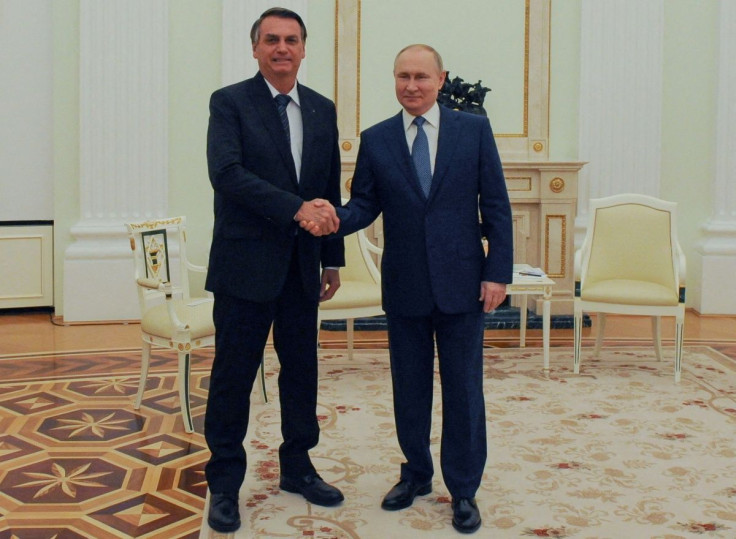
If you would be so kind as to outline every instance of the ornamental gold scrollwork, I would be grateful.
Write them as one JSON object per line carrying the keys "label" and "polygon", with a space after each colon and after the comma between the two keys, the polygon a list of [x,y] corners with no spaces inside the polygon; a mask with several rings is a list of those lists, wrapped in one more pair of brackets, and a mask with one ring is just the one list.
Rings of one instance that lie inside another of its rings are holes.
{"label": "ornamental gold scrollwork", "polygon": [[177,225],[181,223],[182,219],[181,217],[175,217],[177,218],[162,219],[147,221],[139,223],[129,223],[130,227],[134,230],[147,229],[153,229],[163,227],[170,225]]}
{"label": "ornamental gold scrollwork", "polygon": [[349,151],[352,149],[352,145],[351,142],[347,141],[344,141],[341,146],[344,151]]}
{"label": "ornamental gold scrollwork", "polygon": [[537,142],[533,144],[533,150],[536,152],[541,152],[544,148],[544,146],[542,142]]}
{"label": "ornamental gold scrollwork", "polygon": [[346,190],[350,193],[351,189],[353,177],[351,176],[346,180],[345,185]]}
{"label": "ornamental gold scrollwork", "polygon": [[555,177],[550,181],[549,186],[551,191],[555,193],[559,193],[563,191],[565,187],[565,180],[559,177]]}

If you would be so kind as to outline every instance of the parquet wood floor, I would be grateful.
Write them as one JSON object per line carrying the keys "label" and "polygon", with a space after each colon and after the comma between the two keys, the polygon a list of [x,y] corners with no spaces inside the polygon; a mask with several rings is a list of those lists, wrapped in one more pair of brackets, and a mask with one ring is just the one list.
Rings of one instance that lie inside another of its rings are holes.
{"label": "parquet wood floor", "polygon": [[[195,413],[195,434],[185,434],[181,420],[175,383],[176,362],[173,353],[156,351],[143,408],[136,411],[131,407],[138,380],[140,335],[138,324],[61,325],[45,312],[0,313],[0,538],[100,538],[141,537],[166,539],[199,537],[206,491],[203,469],[209,455],[201,433],[212,352],[206,349],[192,357],[192,402]],[[707,344],[736,359],[736,317],[704,317],[688,311],[685,333],[686,344]],[[624,317],[609,317],[606,345],[641,343],[651,339],[649,321]],[[486,346],[518,347],[518,332],[509,330],[486,332]],[[356,332],[356,346],[366,348],[386,348],[385,332]],[[345,348],[344,332],[322,332],[321,348]],[[572,330],[552,330],[552,346],[571,346]],[[529,330],[526,346],[541,347],[541,331]],[[666,344],[671,344],[673,329],[665,322],[662,329]],[[585,335],[585,346],[593,343],[590,328]]]}

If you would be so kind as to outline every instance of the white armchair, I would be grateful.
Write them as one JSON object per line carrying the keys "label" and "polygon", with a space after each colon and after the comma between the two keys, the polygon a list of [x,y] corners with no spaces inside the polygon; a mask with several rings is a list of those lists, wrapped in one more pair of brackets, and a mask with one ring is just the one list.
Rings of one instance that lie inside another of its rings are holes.
{"label": "white armchair", "polygon": [[349,235],[345,238],[345,250],[346,266],[340,270],[341,285],[333,298],[327,301],[320,303],[318,313],[318,322],[321,326],[321,320],[329,320],[346,319],[348,358],[353,359],[354,335],[354,319],[385,314],[382,308],[381,281],[381,276],[376,264],[373,259],[372,253],[381,255],[383,250],[369,241],[363,229],[353,234]]}
{"label": "white armchair", "polygon": [[[140,409],[148,375],[152,345],[175,350],[178,355],[178,388],[181,410],[185,432],[194,431],[190,402],[190,355],[193,350],[215,345],[215,329],[212,316],[213,301],[211,297],[194,298],[190,296],[188,271],[206,272],[208,268],[190,263],[186,253],[186,217],[173,217],[126,224],[135,263],[135,275],[141,312],[142,354],[140,381],[134,408]],[[266,399],[262,363],[261,368],[261,388]]]}
{"label": "white armchair", "polygon": [[583,246],[575,253],[574,344],[574,372],[579,373],[580,367],[583,312],[599,312],[595,356],[599,353],[604,331],[606,313],[651,316],[657,360],[662,358],[661,348],[660,316],[671,316],[675,317],[675,382],[680,380],[685,307],[685,289],[686,261],[677,239],[676,218],[676,204],[645,195],[622,194],[590,201],[589,224]]}

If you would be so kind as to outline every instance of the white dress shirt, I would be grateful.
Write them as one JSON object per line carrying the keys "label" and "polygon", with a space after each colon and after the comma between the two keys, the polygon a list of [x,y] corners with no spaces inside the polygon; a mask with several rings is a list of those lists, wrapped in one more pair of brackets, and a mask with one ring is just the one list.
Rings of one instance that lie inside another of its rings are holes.
{"label": "white dress shirt", "polygon": [[[296,84],[287,94],[291,99],[286,110],[289,122],[289,126],[291,146],[291,151],[294,161],[298,182],[300,175],[303,141],[303,128],[299,96]],[[274,98],[280,93],[266,80],[266,82]]]}

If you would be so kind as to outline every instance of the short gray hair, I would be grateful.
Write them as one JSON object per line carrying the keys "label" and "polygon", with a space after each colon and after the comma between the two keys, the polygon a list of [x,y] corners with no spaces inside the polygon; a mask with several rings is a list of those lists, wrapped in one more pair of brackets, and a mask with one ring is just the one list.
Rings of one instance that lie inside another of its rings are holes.
{"label": "short gray hair", "polygon": [[440,72],[440,73],[444,72],[443,63],[442,59],[439,53],[432,47],[428,45],[424,44],[412,44],[405,47],[399,51],[395,58],[394,64],[395,66],[396,62],[401,54],[410,49],[416,48],[430,52],[434,56],[435,62]]}

